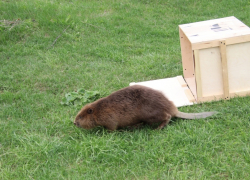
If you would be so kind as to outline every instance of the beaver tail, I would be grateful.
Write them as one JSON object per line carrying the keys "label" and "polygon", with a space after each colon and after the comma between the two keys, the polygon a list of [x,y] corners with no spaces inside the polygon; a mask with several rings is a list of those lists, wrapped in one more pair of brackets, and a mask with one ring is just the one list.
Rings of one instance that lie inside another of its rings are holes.
{"label": "beaver tail", "polygon": [[217,113],[216,111],[210,112],[194,113],[186,113],[178,111],[176,115],[174,116],[177,117],[185,119],[199,119],[208,117],[213,115]]}

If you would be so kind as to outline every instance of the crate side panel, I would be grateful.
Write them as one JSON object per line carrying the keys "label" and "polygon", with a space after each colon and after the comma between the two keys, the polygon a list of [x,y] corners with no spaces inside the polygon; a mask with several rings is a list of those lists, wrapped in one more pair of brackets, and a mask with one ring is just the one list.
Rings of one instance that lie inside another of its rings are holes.
{"label": "crate side panel", "polygon": [[185,35],[182,31],[183,30],[179,29],[180,39],[181,46],[182,62],[184,78],[190,78],[194,77],[194,68],[193,53],[191,45],[189,41]]}
{"label": "crate side panel", "polygon": [[249,91],[250,89],[250,42],[245,42],[247,43],[236,44],[227,46],[227,53],[228,69],[229,89],[230,93],[235,93],[243,91]]}
{"label": "crate side panel", "polygon": [[223,94],[223,87],[222,68],[220,51],[219,46],[215,48],[203,49],[199,51],[200,65],[200,69],[202,88],[202,96],[205,97],[214,96]]}

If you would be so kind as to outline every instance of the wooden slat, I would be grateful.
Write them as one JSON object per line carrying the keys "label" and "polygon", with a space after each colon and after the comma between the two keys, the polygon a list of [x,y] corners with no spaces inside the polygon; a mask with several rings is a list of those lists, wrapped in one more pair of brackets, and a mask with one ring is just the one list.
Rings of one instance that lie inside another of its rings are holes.
{"label": "wooden slat", "polygon": [[213,101],[217,101],[223,99],[224,99],[224,95],[217,95],[215,96],[211,96],[200,98],[199,101],[196,101],[199,103]]}
{"label": "wooden slat", "polygon": [[224,99],[230,99],[229,93],[229,89],[228,74],[227,61],[226,46],[226,42],[225,40],[221,40],[220,43],[220,50],[222,65],[222,69],[223,83]]}
{"label": "wooden slat", "polygon": [[[203,49],[207,48],[218,47],[220,46],[220,42],[216,40],[212,41],[193,43],[192,46],[192,50],[199,49]],[[236,44],[240,43],[249,42],[250,40],[250,34],[246,35],[238,36],[227,38],[227,45]]]}
{"label": "wooden slat", "polygon": [[184,91],[187,97],[190,102],[195,102],[196,101],[190,89],[186,88]]}
{"label": "wooden slat", "polygon": [[[224,99],[224,95],[214,95],[216,96],[211,96],[200,98],[199,101],[196,102],[200,103],[203,102],[216,101],[223,99]],[[250,96],[250,90],[245,90],[247,91],[244,91],[232,93],[229,94],[230,98],[239,97]]]}
{"label": "wooden slat", "polygon": [[193,78],[185,78],[185,80],[194,97],[197,101],[197,95],[196,84],[195,77],[191,77]]}
{"label": "wooden slat", "polygon": [[230,96],[231,98],[240,96],[241,97],[246,96],[250,96],[250,90],[246,90],[244,91],[237,92],[231,93],[230,92]]}
{"label": "wooden slat", "polygon": [[178,82],[180,83],[181,87],[187,87],[187,83],[185,81],[182,76],[177,76]]}
{"label": "wooden slat", "polygon": [[195,76],[196,80],[197,96],[198,101],[200,97],[201,99],[202,97],[202,85],[201,76],[200,65],[199,50],[194,50],[195,67]]}

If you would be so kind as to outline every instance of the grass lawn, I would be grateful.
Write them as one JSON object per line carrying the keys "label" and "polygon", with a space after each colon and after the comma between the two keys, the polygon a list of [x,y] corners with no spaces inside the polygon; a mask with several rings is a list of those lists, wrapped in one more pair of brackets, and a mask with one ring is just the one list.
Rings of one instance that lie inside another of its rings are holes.
{"label": "grass lawn", "polygon": [[80,106],[62,106],[60,103],[65,94],[81,88],[92,91],[98,91],[105,96],[116,90],[128,86],[129,82],[134,82],[157,79],[182,75],[181,53],[179,38],[178,25],[193,22],[231,16],[235,16],[250,27],[250,0],[212,0],[208,1],[180,0],[84,0],[0,0],[0,179],[144,179],[250,179],[250,97],[236,98],[230,100],[199,104],[179,109],[184,112],[220,111],[219,115],[203,120],[189,120],[173,119],[172,123],[162,130],[158,131],[148,127],[133,130],[117,131],[111,134],[101,127],[89,131],[75,127],[72,123],[76,114],[80,110]]}

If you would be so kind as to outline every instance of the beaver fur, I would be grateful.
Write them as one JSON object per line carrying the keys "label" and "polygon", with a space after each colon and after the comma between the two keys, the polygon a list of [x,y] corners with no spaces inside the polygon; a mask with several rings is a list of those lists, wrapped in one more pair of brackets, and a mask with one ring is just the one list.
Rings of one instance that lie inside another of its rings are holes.
{"label": "beaver fur", "polygon": [[79,127],[87,129],[93,128],[97,126],[102,126],[112,131],[123,127],[136,125],[142,123],[152,124],[155,123],[159,123],[158,129],[161,129],[169,123],[171,117],[178,117],[188,119],[205,118],[214,114],[216,112],[190,113],[184,113],[179,111],[172,101],[168,100],[161,92],[148,87],[138,85],[134,85],[119,90],[113,93],[106,97],[100,99],[92,103],[86,105],[80,110],[75,119],[74,124]]}

